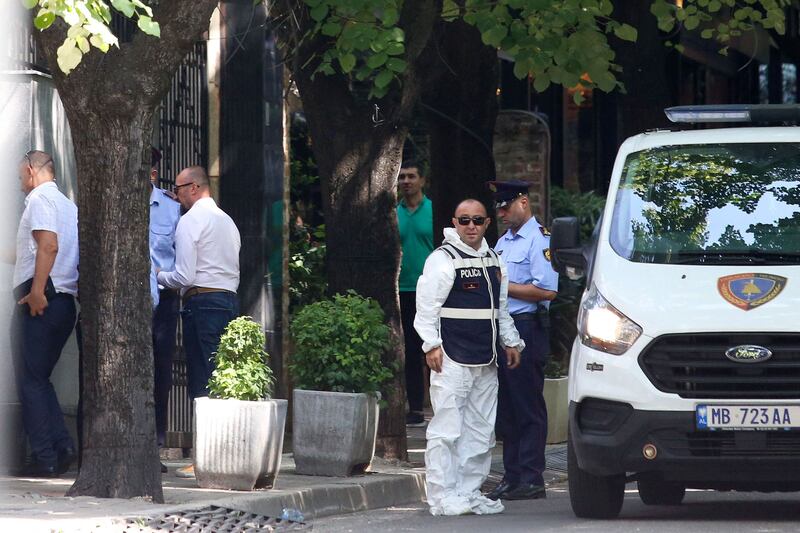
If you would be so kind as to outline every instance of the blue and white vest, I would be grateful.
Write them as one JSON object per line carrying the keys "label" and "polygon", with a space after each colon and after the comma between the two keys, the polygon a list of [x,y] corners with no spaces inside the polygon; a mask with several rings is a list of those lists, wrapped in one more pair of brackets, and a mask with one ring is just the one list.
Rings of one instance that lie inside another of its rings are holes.
{"label": "blue and white vest", "polygon": [[491,364],[497,358],[499,326],[498,322],[500,288],[502,275],[498,255],[491,249],[482,257],[477,257],[466,254],[450,244],[445,244],[439,248],[452,259],[455,271],[455,278],[450,292],[441,309],[440,318],[440,331],[444,351],[450,359],[460,364],[468,366],[480,366]]}

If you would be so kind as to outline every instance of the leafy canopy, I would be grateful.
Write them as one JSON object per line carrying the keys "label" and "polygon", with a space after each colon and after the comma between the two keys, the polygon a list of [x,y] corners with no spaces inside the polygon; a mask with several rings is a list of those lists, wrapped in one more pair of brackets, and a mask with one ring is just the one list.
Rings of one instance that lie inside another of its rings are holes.
{"label": "leafy canopy", "polygon": [[110,4],[103,0],[20,0],[27,9],[37,9],[34,19],[34,26],[42,32],[51,26],[59,17],[68,25],[68,32],[63,44],[57,49],[57,61],[60,68],[66,75],[79,65],[84,55],[90,52],[92,46],[105,53],[113,46],[119,46],[118,40],[110,28],[112,12],[112,8],[130,19],[135,20],[140,30],[149,35],[160,37],[160,25],[153,20],[152,8],[140,0],[110,0]]}
{"label": "leafy canopy", "polygon": [[[485,44],[503,51],[515,61],[514,74],[520,78],[531,76],[536,90],[543,91],[553,83],[569,87],[598,88],[607,92],[622,86],[616,77],[621,68],[614,61],[615,55],[609,43],[609,35],[632,43],[638,37],[636,28],[613,19],[613,0],[443,0],[442,17],[445,21],[462,20],[478,29]],[[323,38],[326,44],[316,72],[329,75],[339,73],[370,85],[370,98],[384,97],[407,69],[407,36],[400,24],[404,0],[293,0],[297,7],[305,7],[314,23],[312,33]],[[109,28],[112,9],[137,22],[140,30],[157,37],[161,27],[152,19],[151,0],[105,0],[21,0],[28,9],[39,8],[34,20],[37,28],[44,31],[59,17],[68,24],[69,32],[58,52],[58,65],[66,74],[75,68],[92,45],[104,52],[119,43]],[[785,30],[784,8],[790,5],[791,0],[651,0],[651,10],[663,31],[671,31],[679,25],[687,30],[699,30],[703,38],[717,40],[724,55],[732,39],[759,26],[783,34]],[[574,91],[576,101],[582,100],[582,91]]]}
{"label": "leafy canopy", "polygon": [[208,386],[211,396],[216,398],[255,401],[270,397],[274,380],[272,371],[267,364],[268,356],[264,348],[266,340],[261,325],[249,317],[238,317],[229,323],[220,339],[219,347],[215,355],[215,368],[209,381]]}

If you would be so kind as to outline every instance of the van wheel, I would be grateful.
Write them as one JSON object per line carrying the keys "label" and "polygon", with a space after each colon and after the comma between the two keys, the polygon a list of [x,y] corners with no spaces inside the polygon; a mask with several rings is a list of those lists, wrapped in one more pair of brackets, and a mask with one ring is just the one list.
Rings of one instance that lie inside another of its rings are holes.
{"label": "van wheel", "polygon": [[680,505],[685,495],[685,486],[679,483],[675,482],[656,480],[638,480],[638,489],[641,501],[647,505]]}
{"label": "van wheel", "polygon": [[622,507],[624,497],[625,481],[625,474],[610,476],[595,476],[581,469],[578,464],[571,440],[568,438],[568,482],[571,507],[576,516],[582,518],[611,519],[618,516]]}

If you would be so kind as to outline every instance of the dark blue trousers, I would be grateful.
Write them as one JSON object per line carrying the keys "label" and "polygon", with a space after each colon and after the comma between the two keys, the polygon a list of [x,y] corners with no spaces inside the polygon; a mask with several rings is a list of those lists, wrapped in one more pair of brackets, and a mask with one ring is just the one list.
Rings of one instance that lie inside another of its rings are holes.
{"label": "dark blue trousers", "polygon": [[159,292],[159,303],[154,312],[152,327],[152,335],[154,362],[154,387],[155,415],[158,446],[164,446],[167,426],[169,394],[172,386],[172,376],[173,358],[176,345],[176,337],[180,298],[175,290],[165,289]]}
{"label": "dark blue trousers", "polygon": [[508,369],[505,353],[501,352],[498,369],[499,390],[496,429],[503,443],[504,480],[513,484],[519,483],[544,485],[542,474],[545,467],[545,448],[547,432],[547,413],[543,395],[544,377],[544,370],[548,349],[547,333],[538,318],[514,318],[514,324],[527,346],[522,353],[521,365],[515,369]]}
{"label": "dark blue trousers", "polygon": [[12,345],[18,393],[22,407],[23,425],[28,436],[33,458],[42,465],[56,466],[59,452],[74,445],[65,425],[64,418],[50,376],[75,325],[76,319],[75,298],[68,294],[60,293],[50,300],[43,315],[31,317],[27,305],[18,305],[14,312],[12,322]]}
{"label": "dark blue trousers", "polygon": [[198,294],[186,299],[181,313],[183,328],[183,343],[187,359],[188,392],[191,399],[208,395],[207,383],[215,367],[214,354],[218,347],[221,335],[229,322],[238,316],[238,302],[236,294],[228,292],[212,292]]}
{"label": "dark blue trousers", "polygon": [[422,413],[423,409],[425,386],[424,375],[425,367],[425,355],[422,351],[422,342],[413,325],[416,312],[416,292],[408,292],[404,291],[399,293],[401,320],[404,335],[406,388],[409,407],[409,411]]}

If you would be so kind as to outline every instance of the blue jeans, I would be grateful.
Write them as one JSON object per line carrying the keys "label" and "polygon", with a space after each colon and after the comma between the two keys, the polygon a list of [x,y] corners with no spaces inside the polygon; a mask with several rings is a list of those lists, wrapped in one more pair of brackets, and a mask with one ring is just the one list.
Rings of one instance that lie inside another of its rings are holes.
{"label": "blue jeans", "polygon": [[215,367],[214,356],[219,344],[220,338],[227,324],[238,316],[238,303],[236,294],[228,292],[212,292],[197,294],[185,300],[182,314],[183,334],[183,343],[187,359],[188,392],[191,399],[208,395],[207,383]]}
{"label": "blue jeans", "polygon": [[154,312],[152,327],[152,335],[154,362],[154,392],[157,439],[159,446],[163,446],[165,442],[167,423],[169,394],[172,386],[172,375],[173,357],[176,345],[176,334],[180,300],[176,291],[168,289],[160,290],[159,303]]}
{"label": "blue jeans", "polygon": [[23,424],[28,437],[33,456],[38,463],[48,466],[56,466],[59,453],[67,448],[74,448],[74,444],[65,425],[64,419],[50,376],[75,325],[76,319],[76,309],[74,297],[68,294],[60,293],[50,300],[44,314],[36,317],[30,316],[27,305],[17,306],[12,319],[12,347],[19,398],[22,406]]}

